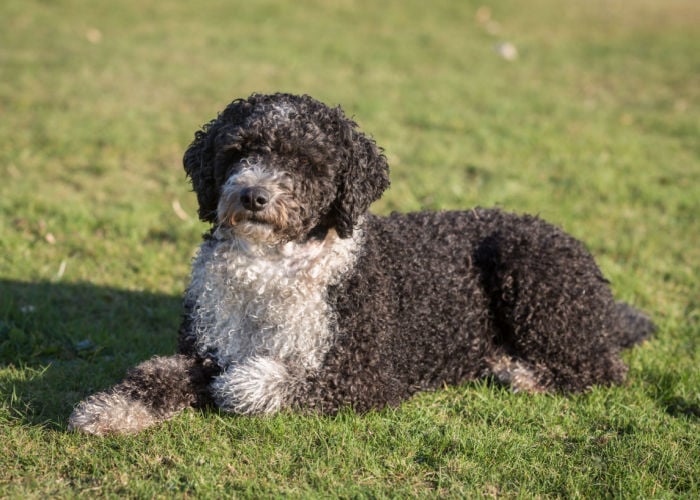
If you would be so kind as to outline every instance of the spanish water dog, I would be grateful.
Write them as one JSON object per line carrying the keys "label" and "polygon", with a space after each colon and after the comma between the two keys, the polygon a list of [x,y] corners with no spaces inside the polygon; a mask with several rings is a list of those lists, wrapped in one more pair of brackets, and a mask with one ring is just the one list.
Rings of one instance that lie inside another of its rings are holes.
{"label": "spanish water dog", "polygon": [[613,298],[609,285],[583,243],[535,216],[511,214],[497,209],[392,214],[382,218],[367,211],[389,186],[388,164],[381,150],[339,107],[331,108],[313,98],[279,93],[235,100],[196,134],[184,157],[184,167],[196,193],[200,218],[211,225],[194,259],[176,355],[155,357],[131,369],[121,383],[80,403],[69,419],[69,429],[93,434],[134,433],[171,417],[186,408],[212,406],[235,414],[270,414],[284,410],[301,410],[332,414],[345,406],[361,412],[399,403],[415,393],[485,377],[520,392],[580,393],[595,385],[621,384],[627,371],[619,352],[647,337],[655,327],[643,313]]}

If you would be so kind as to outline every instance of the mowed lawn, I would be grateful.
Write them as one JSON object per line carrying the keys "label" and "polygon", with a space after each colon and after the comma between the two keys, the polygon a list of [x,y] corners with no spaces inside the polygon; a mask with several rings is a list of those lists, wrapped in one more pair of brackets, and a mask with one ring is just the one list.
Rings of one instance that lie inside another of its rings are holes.
{"label": "mowed lawn", "polygon": [[[695,0],[388,1],[154,1],[4,0],[0,6],[0,491],[0,497],[392,497],[698,497],[700,493],[700,4]],[[383,146],[392,168],[392,188],[372,207],[375,213],[489,206],[539,214],[588,243],[618,297],[648,311],[660,328],[652,340],[624,354],[631,370],[625,387],[599,388],[577,397],[517,394],[481,381],[418,396],[400,406],[360,416],[349,410],[335,417],[284,414],[264,419],[191,411],[138,436],[97,438],[65,433],[67,417],[79,400],[118,381],[127,368],[154,355],[173,353],[190,262],[205,226],[196,220],[196,203],[181,166],[181,158],[195,131],[234,98],[275,90],[307,94],[342,108]]]}

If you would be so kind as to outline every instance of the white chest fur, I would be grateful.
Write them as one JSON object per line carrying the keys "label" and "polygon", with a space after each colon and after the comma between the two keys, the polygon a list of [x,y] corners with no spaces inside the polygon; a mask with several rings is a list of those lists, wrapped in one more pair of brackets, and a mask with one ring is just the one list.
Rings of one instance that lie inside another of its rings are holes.
{"label": "white chest fur", "polygon": [[209,240],[202,245],[194,263],[191,284],[187,292],[188,300],[196,306],[191,317],[197,340],[196,344],[199,354],[214,359],[224,370],[254,358],[269,358],[285,364],[292,364],[306,370],[318,368],[330,344],[334,318],[326,299],[327,287],[335,283],[353,266],[360,236],[341,240],[333,231],[322,241],[314,241],[303,244],[289,243],[278,249],[261,249],[248,246],[237,240]]}

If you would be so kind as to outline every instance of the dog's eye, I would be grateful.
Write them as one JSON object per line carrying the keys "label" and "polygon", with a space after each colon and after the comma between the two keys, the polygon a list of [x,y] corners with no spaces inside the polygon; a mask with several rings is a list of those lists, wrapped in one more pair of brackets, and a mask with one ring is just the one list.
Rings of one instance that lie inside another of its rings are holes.
{"label": "dog's eye", "polygon": [[238,173],[242,170],[242,166],[240,162],[236,162],[236,163],[229,165],[227,169],[227,177],[230,177],[229,178],[233,175]]}
{"label": "dog's eye", "polygon": [[326,177],[330,175],[331,169],[329,165],[324,162],[311,162],[304,166],[304,171],[308,172],[316,177]]}
{"label": "dog's eye", "polygon": [[233,159],[228,163],[227,168],[227,178],[237,174],[246,169],[250,169],[259,164],[259,160],[255,158],[248,157],[240,158],[241,157]]}
{"label": "dog's eye", "polygon": [[279,179],[278,183],[280,188],[287,191],[292,191],[294,183],[293,179],[291,175],[287,173],[284,173]]}

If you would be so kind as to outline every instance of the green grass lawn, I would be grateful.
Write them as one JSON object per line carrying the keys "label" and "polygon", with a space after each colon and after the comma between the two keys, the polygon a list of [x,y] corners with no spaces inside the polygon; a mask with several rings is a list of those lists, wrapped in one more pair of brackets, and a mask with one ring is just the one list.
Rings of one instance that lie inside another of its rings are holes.
{"label": "green grass lawn", "polygon": [[[550,497],[697,497],[700,493],[700,104],[700,3],[694,0],[389,1],[154,1],[5,0],[0,7],[0,436],[0,497],[340,496],[345,497],[463,496]],[[95,438],[65,433],[67,417],[78,400],[119,380],[128,367],[153,355],[175,352],[181,295],[203,227],[196,219],[196,204],[181,167],[181,157],[195,130],[233,99],[256,91],[308,93],[332,105],[340,104],[384,147],[392,169],[392,187],[373,208],[376,213],[498,205],[513,211],[537,213],[587,242],[619,297],[648,311],[660,327],[655,339],[624,354],[631,367],[628,384],[573,397],[516,394],[477,382],[421,395],[398,407],[362,416],[347,412],[333,418],[285,414],[269,418],[243,418],[211,412],[189,412],[135,437]],[[500,56],[497,47],[508,41],[518,50],[514,61]]]}

